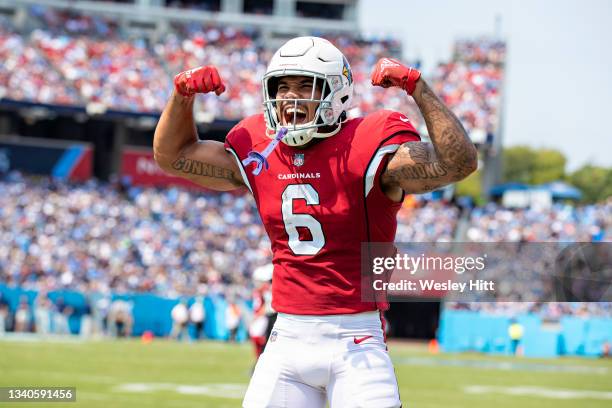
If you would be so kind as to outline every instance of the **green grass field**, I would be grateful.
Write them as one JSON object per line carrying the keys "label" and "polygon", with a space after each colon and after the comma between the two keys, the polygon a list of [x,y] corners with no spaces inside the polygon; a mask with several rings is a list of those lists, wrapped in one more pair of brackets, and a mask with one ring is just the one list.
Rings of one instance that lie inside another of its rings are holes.
{"label": "green grass field", "polygon": [[[77,403],[0,403],[0,407],[49,406],[106,408],[125,407],[240,407],[242,394],[248,382],[253,361],[250,345],[229,345],[213,342],[189,344],[157,340],[150,344],[142,344],[137,340],[75,342],[0,340],[0,386],[75,386],[77,390]],[[483,356],[474,354],[453,355],[449,354],[429,355],[423,347],[395,343],[389,346],[395,365],[404,407],[435,408],[464,407],[527,408],[612,407],[612,360],[568,359],[540,360],[520,358]]]}

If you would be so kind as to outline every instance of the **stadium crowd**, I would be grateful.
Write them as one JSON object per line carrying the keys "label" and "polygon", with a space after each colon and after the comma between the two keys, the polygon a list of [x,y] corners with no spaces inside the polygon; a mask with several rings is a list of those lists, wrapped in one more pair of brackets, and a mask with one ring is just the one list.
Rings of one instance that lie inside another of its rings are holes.
{"label": "stadium crowd", "polygon": [[[86,294],[133,293],[151,293],[171,297],[217,294],[236,299],[247,299],[253,284],[251,277],[253,269],[269,262],[271,255],[269,243],[251,197],[246,195],[199,193],[175,188],[163,189],[132,187],[94,181],[77,185],[47,179],[35,180],[13,173],[0,183],[0,282],[6,285],[44,293],[65,289],[75,290]],[[493,204],[473,209],[468,219],[467,236],[469,242],[537,242],[612,241],[612,202],[583,207],[556,205],[548,210],[509,210]],[[442,201],[427,201],[408,196],[399,214],[397,242],[447,242],[455,240],[460,216],[459,208]],[[595,308],[598,313],[610,313],[609,304],[600,307],[565,304],[543,306],[531,301],[548,296],[546,284],[540,285],[523,278],[512,280],[515,284],[504,292],[504,299],[516,300],[515,309],[536,308],[550,314],[561,313],[580,314]],[[509,277],[528,269],[533,260],[510,253],[503,270]],[[504,312],[511,303],[482,303],[468,303],[471,309]],[[466,303],[456,303],[450,307],[466,308]]]}
{"label": "stadium crowd", "polygon": [[42,53],[52,66],[72,88],[77,90],[83,100],[88,104],[93,103],[115,110],[147,112],[159,111],[168,98],[168,87],[167,75],[162,67],[161,62],[152,55],[144,38],[129,39],[122,37],[116,24],[110,19],[90,14],[80,14],[39,6],[31,6],[30,13],[39,24],[29,35],[29,44]]}
{"label": "stadium crowd", "polygon": [[504,70],[505,50],[505,44],[499,41],[483,39],[478,41],[457,41],[455,45],[454,58],[450,63],[440,64],[434,74],[434,88],[437,93],[459,118],[469,132],[472,139],[478,142],[483,142],[497,131],[499,116],[500,100]]}
{"label": "stadium crowd", "polygon": [[463,310],[478,311],[489,315],[508,316],[513,317],[525,314],[532,314],[537,315],[546,320],[553,321],[557,321],[564,316],[574,316],[586,318],[593,317],[608,317],[612,316],[612,302],[542,302],[528,301],[488,302],[461,302],[453,301],[445,303],[445,307],[451,310]]}
{"label": "stadium crowd", "polygon": [[[600,301],[611,278],[609,268],[612,256],[605,246],[597,243],[612,242],[612,198],[606,202],[595,205],[577,206],[558,203],[549,208],[508,209],[493,203],[472,210],[466,231],[465,242],[479,243],[478,250],[487,252],[490,256],[486,268],[478,278],[496,281],[497,289],[494,298],[484,296],[477,299],[472,292],[467,296],[470,301],[446,303],[452,309],[465,309],[494,314],[517,315],[524,313],[534,313],[548,319],[556,319],[564,315],[589,316],[612,316],[612,303]],[[571,301],[578,298],[592,300],[588,303]],[[576,243],[595,243],[585,246]],[[551,300],[570,300],[565,302],[556,302]]]}
{"label": "stadium crowd", "polygon": [[612,202],[601,204],[578,207],[562,204],[555,204],[549,209],[540,208],[508,209],[494,203],[490,203],[483,207],[477,208],[471,212],[469,227],[467,231],[467,240],[473,242],[517,242],[521,241],[530,242],[587,242],[612,241]]}
{"label": "stadium crowd", "polygon": [[38,183],[21,178],[17,181],[0,183],[0,282],[25,288],[47,291],[65,288],[86,292],[94,282],[102,291],[157,293],[172,297],[182,294],[195,295],[207,286],[247,283],[253,269],[268,262],[270,255],[269,244],[251,198],[246,196],[198,194],[176,189],[161,190],[133,188],[125,190],[93,181],[79,186],[47,181]]}
{"label": "stadium crowd", "polygon": [[53,69],[49,61],[30,43],[22,36],[8,29],[5,17],[0,17],[0,61],[0,99],[5,98],[17,100],[31,101],[48,104],[71,105],[77,105],[82,103],[76,90],[68,85],[60,74]]}
{"label": "stadium crowd", "polygon": [[[6,17],[0,35],[0,56],[10,62],[0,69],[0,95],[10,99],[46,103],[96,106],[105,109],[139,112],[160,112],[170,93],[171,76],[183,70],[205,64],[216,65],[228,89],[221,97],[203,95],[196,106],[197,119],[210,122],[216,118],[235,120],[260,111],[262,99],[260,81],[272,54],[257,29],[239,28],[191,23],[172,24],[168,32],[153,41],[147,38],[124,34],[119,26],[111,20],[101,16],[85,15],[42,6],[31,6],[29,10],[31,23],[17,31]],[[442,98],[458,113],[470,132],[479,139],[496,130],[505,47],[501,42],[478,40],[458,42],[451,62],[440,64],[431,79]],[[346,35],[327,35],[323,33],[312,33],[327,37],[345,53],[352,66],[357,98],[351,114],[357,116],[382,108],[403,111],[422,132],[426,130],[414,103],[400,90],[383,90],[370,85],[369,74],[376,61],[382,57],[400,57],[401,45],[396,40],[388,39],[367,40]]]}
{"label": "stadium crowd", "polygon": [[416,199],[414,196],[408,196],[398,214],[398,223],[396,237],[396,242],[451,242],[455,239],[455,235],[460,213],[460,209],[454,205],[450,205],[443,201],[429,201]]}
{"label": "stadium crowd", "polygon": [[160,43],[154,45],[154,52],[167,66],[169,72],[176,73],[202,65],[204,61],[208,64],[217,66],[226,86],[226,92],[219,97],[213,94],[202,95],[195,110],[208,116],[209,120],[216,118],[237,119],[260,112],[261,108],[260,81],[265,71],[267,63],[271,57],[271,52],[260,46],[257,40],[259,33],[254,30],[238,30],[231,27],[203,27],[194,23],[175,27],[176,34],[167,35]]}

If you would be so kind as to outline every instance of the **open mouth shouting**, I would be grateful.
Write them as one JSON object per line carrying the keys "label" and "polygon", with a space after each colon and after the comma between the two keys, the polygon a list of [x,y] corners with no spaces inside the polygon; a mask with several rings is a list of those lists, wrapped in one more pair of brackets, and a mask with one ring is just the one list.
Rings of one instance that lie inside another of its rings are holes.
{"label": "open mouth shouting", "polygon": [[281,114],[282,125],[286,126],[290,126],[303,124],[307,123],[311,120],[309,117],[309,111],[307,107],[298,103],[297,106],[294,104],[288,104],[282,107],[282,116]]}

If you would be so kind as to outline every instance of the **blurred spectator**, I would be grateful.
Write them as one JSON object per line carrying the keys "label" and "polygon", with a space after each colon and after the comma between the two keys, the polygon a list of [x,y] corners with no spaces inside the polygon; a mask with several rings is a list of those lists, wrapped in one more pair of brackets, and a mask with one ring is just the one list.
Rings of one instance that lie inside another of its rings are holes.
{"label": "blurred spectator", "polygon": [[0,335],[3,335],[9,328],[8,326],[10,313],[9,306],[7,301],[4,297],[2,292],[0,292]]}
{"label": "blurred spectator", "polygon": [[88,338],[92,336],[93,330],[92,308],[90,303],[86,300],[85,306],[81,314],[79,335],[83,338]]}
{"label": "blurred spectator", "polygon": [[201,296],[197,296],[192,304],[189,309],[189,317],[190,321],[194,326],[195,339],[199,340],[201,336],[204,336],[204,327],[206,315],[204,305],[204,298]]}
{"label": "blurred spectator", "polygon": [[187,331],[189,319],[189,313],[186,302],[183,298],[171,309],[171,316],[173,324],[172,329],[170,334],[170,338],[176,340],[186,340],[188,337],[188,331]]}
{"label": "blurred spectator", "polygon": [[511,352],[513,355],[522,354],[520,348],[520,343],[523,337],[524,333],[524,328],[516,319],[512,319],[508,328],[508,334],[510,338],[511,342]]}
{"label": "blurred spectator", "polygon": [[86,301],[91,310],[91,336],[103,336],[106,332],[106,322],[109,309],[111,302],[109,295],[101,293],[98,289],[98,283],[92,283],[89,288],[89,293],[86,293]]}
{"label": "blurred spectator", "polygon": [[230,342],[237,341],[237,335],[240,325],[242,318],[242,313],[239,306],[234,300],[228,302],[225,314],[225,322],[229,333],[228,340],[226,340]]}
{"label": "blurred spectator", "polygon": [[255,286],[252,295],[253,315],[248,327],[248,331],[255,350],[256,359],[258,359],[263,352],[277,317],[277,314],[272,307],[272,282],[274,265],[270,263],[259,267],[254,270],[252,276]]}
{"label": "blurred spectator", "polygon": [[133,320],[132,310],[133,308],[133,303],[122,299],[115,299],[110,305],[107,317],[107,326],[110,337],[127,337],[132,334]]}
{"label": "blurred spectator", "polygon": [[34,309],[35,329],[37,334],[47,335],[51,330],[51,322],[52,306],[51,302],[45,293],[39,293],[34,304]]}
{"label": "blurred spectator", "polygon": [[63,298],[60,297],[55,300],[55,306],[52,310],[53,333],[63,335],[70,334],[69,324],[68,320],[73,311],[72,307],[66,305]]}
{"label": "blurred spectator", "polygon": [[26,296],[21,296],[18,307],[15,313],[15,321],[14,332],[31,332],[31,324],[32,318],[29,304]]}

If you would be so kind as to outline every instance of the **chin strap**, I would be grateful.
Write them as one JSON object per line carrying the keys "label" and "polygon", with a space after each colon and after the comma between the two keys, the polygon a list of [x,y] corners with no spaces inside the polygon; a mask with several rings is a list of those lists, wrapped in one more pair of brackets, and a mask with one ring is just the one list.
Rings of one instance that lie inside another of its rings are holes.
{"label": "chin strap", "polygon": [[255,163],[256,165],[252,172],[252,174],[256,176],[259,175],[264,166],[266,170],[270,167],[267,161],[267,158],[275,148],[283,137],[287,134],[288,128],[282,127],[279,131],[275,137],[261,153],[257,152],[253,150],[249,152],[247,157],[241,162],[245,167],[251,163]]}
{"label": "chin strap", "polygon": [[[347,117],[345,111],[340,117],[336,123],[336,125],[332,131],[327,133],[321,133],[317,132],[318,128],[303,129],[299,129],[296,131],[304,130],[308,132],[309,131],[308,137],[307,141],[298,145],[296,144],[291,144],[287,143],[288,145],[293,146],[301,146],[306,144],[314,138],[322,139],[330,137],[336,135],[342,128],[343,123],[347,122]],[[290,134],[288,134],[288,138],[294,138],[299,136],[293,136]],[[332,125],[328,126],[331,127]],[[288,131],[291,132],[291,130]]]}
{"label": "chin strap", "polygon": [[340,120],[337,124],[337,125],[333,131],[326,133],[322,134],[314,132],[313,137],[318,138],[325,138],[330,137],[335,135],[340,131],[342,127],[342,123],[345,123],[341,121]]}

